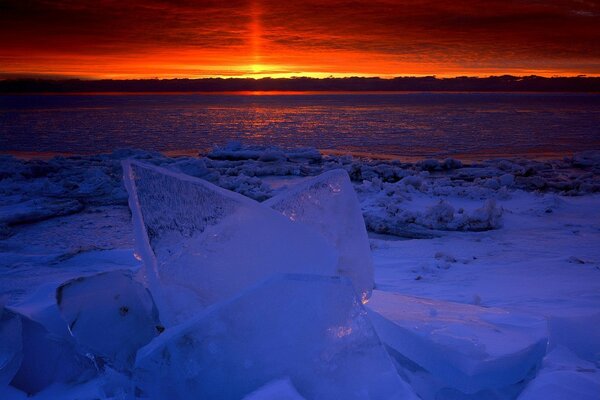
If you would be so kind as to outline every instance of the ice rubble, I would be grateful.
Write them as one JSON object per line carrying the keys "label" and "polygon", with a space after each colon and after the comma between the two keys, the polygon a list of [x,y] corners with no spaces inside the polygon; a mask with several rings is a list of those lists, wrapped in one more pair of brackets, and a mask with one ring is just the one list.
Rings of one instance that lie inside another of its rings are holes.
{"label": "ice rubble", "polygon": [[135,390],[140,396],[156,399],[212,398],[240,399],[274,380],[288,377],[302,397],[313,399],[402,399],[415,398],[410,388],[401,380],[376,334],[350,282],[344,278],[299,274],[285,274],[270,278],[228,300],[210,307],[204,312],[168,330],[138,352],[134,374]]}
{"label": "ice rubble", "polygon": [[[73,213],[91,206],[127,205],[127,194],[122,184],[121,160],[127,158],[144,161],[206,180],[216,185],[260,201],[265,200],[278,193],[264,178],[275,176],[284,177],[301,177],[314,176],[333,169],[343,169],[348,172],[357,192],[369,231],[411,237],[429,237],[438,235],[425,218],[428,210],[410,210],[410,198],[418,195],[447,201],[451,195],[481,201],[473,210],[481,208],[488,199],[500,199],[509,195],[508,191],[519,189],[535,192],[552,192],[568,195],[583,195],[600,191],[600,152],[587,152],[557,160],[539,161],[523,159],[498,159],[469,163],[451,159],[441,161],[429,160],[414,163],[319,154],[316,149],[286,149],[274,147],[244,146],[238,143],[231,143],[204,156],[171,158],[157,153],[138,150],[119,150],[109,154],[52,158],[48,161],[36,160],[21,160],[8,156],[0,156],[0,208],[6,206],[7,215],[18,209],[18,203],[33,204],[26,202],[43,200],[36,207],[35,213],[45,218],[59,215],[52,203],[73,201],[71,209]],[[458,223],[463,217],[458,206],[451,204],[457,211],[456,220],[452,224],[441,225],[442,230],[471,230],[471,224]],[[481,220],[481,213],[472,217],[487,224],[487,229],[497,229],[493,218]],[[11,235],[11,228],[5,223],[0,222],[0,237]],[[27,222],[33,214],[28,211],[23,222]]]}
{"label": "ice rubble", "polygon": [[[168,325],[181,320],[202,308],[231,296],[250,284],[275,272],[297,272],[336,275],[338,270],[338,252],[329,242],[335,239],[332,228],[315,230],[309,223],[293,223],[277,212],[248,198],[222,189],[202,180],[138,162],[124,163],[126,185],[129,192],[137,247],[145,266],[146,278],[160,310],[163,322]],[[364,282],[363,275],[358,275],[360,288],[367,290],[372,283]],[[348,267],[354,267],[343,261],[344,273],[349,274]],[[360,249],[368,244],[362,243],[353,245]],[[349,251],[346,247],[341,250],[346,258]],[[335,245],[346,245],[336,240]],[[359,238],[366,241],[366,234]],[[346,196],[354,194],[345,191]]]}
{"label": "ice rubble", "polygon": [[98,362],[106,362],[120,370],[128,370],[133,364],[137,350],[148,343],[164,329],[160,324],[157,311],[151,296],[145,287],[134,280],[131,272],[118,270],[72,280],[61,285],[56,291],[57,303],[61,314],[68,326],[70,332],[81,347],[83,352],[93,354]]}
{"label": "ice rubble", "polygon": [[359,204],[347,173],[343,170],[332,170],[293,186],[280,194],[264,202],[264,204],[280,212],[292,221],[307,224],[325,237],[332,246],[338,250],[339,254],[338,268],[337,273],[350,278],[356,289],[363,299],[368,298],[374,285],[373,268],[368,238]]}
{"label": "ice rubble", "polygon": [[[488,389],[500,389],[525,379],[539,364],[545,353],[548,340],[546,322],[544,318],[510,312],[504,310],[414,297],[375,290],[367,306],[373,324],[382,341],[397,354],[399,363],[416,364],[441,383],[439,390],[446,388],[455,389],[466,394],[471,394]],[[426,383],[421,390],[431,390],[431,383]]]}
{"label": "ice rubble", "polygon": [[2,206],[0,206],[0,224],[12,225],[35,222],[54,217],[76,213],[83,209],[83,205],[78,200],[62,199],[37,198],[22,202],[15,198],[15,203]]}
{"label": "ice rubble", "polygon": [[297,148],[290,150],[286,150],[276,147],[252,146],[243,146],[240,142],[232,141],[221,147],[214,148],[207,156],[212,159],[236,161],[243,160],[258,160],[266,162],[271,162],[284,160],[301,161],[321,161],[322,155],[314,148]]}

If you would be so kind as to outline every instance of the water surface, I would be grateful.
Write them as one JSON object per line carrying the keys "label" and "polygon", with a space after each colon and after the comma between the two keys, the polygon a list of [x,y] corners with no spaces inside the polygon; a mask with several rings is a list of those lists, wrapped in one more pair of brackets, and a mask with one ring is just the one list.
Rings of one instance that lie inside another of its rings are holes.
{"label": "water surface", "polygon": [[246,144],[277,145],[286,147],[307,146],[328,150],[386,154],[408,157],[485,156],[524,156],[567,155],[577,151],[600,148],[600,94],[501,93],[306,93],[255,95],[246,93],[86,94],[0,95],[0,152],[98,153],[126,147],[175,152],[195,152],[236,140]]}

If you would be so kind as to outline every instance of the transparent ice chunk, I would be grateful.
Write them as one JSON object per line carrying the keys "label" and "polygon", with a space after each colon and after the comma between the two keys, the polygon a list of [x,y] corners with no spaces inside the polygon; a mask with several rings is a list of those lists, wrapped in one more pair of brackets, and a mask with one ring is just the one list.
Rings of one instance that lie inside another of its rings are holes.
{"label": "transparent ice chunk", "polygon": [[57,289],[57,301],[60,312],[67,324],[72,335],[85,353],[90,353],[120,370],[129,369],[133,364],[137,350],[148,343],[163,330],[158,318],[158,314],[151,295],[145,287],[133,279],[131,272],[118,270],[80,278],[66,282]]}
{"label": "transparent ice chunk", "polygon": [[135,161],[125,161],[124,176],[132,212],[137,251],[144,264],[146,279],[160,312],[161,319],[167,326],[184,320],[200,309],[231,296],[247,286],[276,272],[299,272],[335,275],[338,261],[337,251],[321,236],[305,225],[295,224],[274,210],[244,196],[222,189],[203,180]]}
{"label": "transparent ice chunk", "polygon": [[226,301],[209,308],[199,315],[175,327],[170,328],[138,352],[134,377],[136,392],[151,399],[167,398],[172,399],[198,398],[240,399],[272,381],[288,377],[300,395],[307,399],[415,399],[411,389],[399,376],[371,324],[349,280],[345,278],[298,274],[285,274],[272,277]]}
{"label": "transparent ice chunk", "polygon": [[263,203],[271,207],[284,215],[292,221],[306,224],[325,237],[330,244],[339,251],[339,257],[337,274],[350,278],[360,296],[364,300],[369,297],[374,285],[373,268],[370,246],[360,205],[346,170],[337,169],[329,171],[295,185]]}

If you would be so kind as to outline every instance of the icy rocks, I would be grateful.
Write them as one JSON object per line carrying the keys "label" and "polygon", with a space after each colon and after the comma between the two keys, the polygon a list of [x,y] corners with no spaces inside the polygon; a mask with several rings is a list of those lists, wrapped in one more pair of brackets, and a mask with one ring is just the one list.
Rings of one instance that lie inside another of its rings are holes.
{"label": "icy rocks", "polygon": [[499,309],[490,308],[418,298],[376,290],[367,306],[373,324],[382,341],[400,355],[399,362],[403,363],[404,358],[423,368],[441,382],[441,387],[452,388],[467,394],[475,393],[484,389],[498,389],[516,383],[527,377],[529,372],[538,366],[546,351],[547,341],[547,331],[546,322],[544,318],[517,314]]}
{"label": "icy rocks", "polygon": [[600,167],[600,151],[594,150],[590,151],[585,151],[574,154],[572,164],[579,168]]}
{"label": "icy rocks", "polygon": [[209,308],[193,318],[167,330],[138,352],[134,374],[135,389],[138,396],[154,399],[176,399],[199,398],[240,399],[272,381],[288,377],[300,395],[308,399],[400,399],[415,398],[411,390],[398,376],[351,285],[345,278],[287,274],[276,276],[248,289],[231,299]]}
{"label": "icy rocks", "polygon": [[158,319],[158,314],[151,296],[145,287],[134,280],[130,271],[112,271],[88,277],[78,278],[65,283],[57,289],[56,295],[60,313],[68,325],[71,333],[81,347],[84,353],[90,353],[119,370],[127,370],[133,365],[137,350],[148,343],[164,329]]}
{"label": "icy rocks", "polygon": [[279,213],[246,197],[222,189],[202,180],[138,162],[125,162],[124,167],[125,180],[130,196],[130,205],[133,216],[136,245],[144,263],[147,281],[160,312],[162,321],[168,325],[183,320],[204,307],[234,295],[247,286],[276,272],[299,272],[336,275],[338,260],[337,251],[321,236],[315,234],[314,230],[303,224],[295,224]]}
{"label": "icy rocks", "polygon": [[455,208],[443,200],[433,206],[429,207],[423,215],[417,216],[416,220],[422,225],[435,230],[466,231],[482,231],[500,228],[502,224],[502,219],[503,209],[496,206],[496,201],[492,199],[486,201],[482,207],[474,210],[472,213],[455,213]]}
{"label": "icy rocks", "polygon": [[360,296],[364,298],[369,297],[374,284],[372,258],[369,243],[360,206],[346,170],[332,170],[298,184],[263,203],[283,214],[292,221],[306,224],[325,237],[330,244],[339,251],[339,257],[337,274],[350,278]]}
{"label": "icy rocks", "polygon": [[20,317],[10,312],[0,305],[0,387],[8,384],[13,378],[21,364],[22,355],[22,326]]}

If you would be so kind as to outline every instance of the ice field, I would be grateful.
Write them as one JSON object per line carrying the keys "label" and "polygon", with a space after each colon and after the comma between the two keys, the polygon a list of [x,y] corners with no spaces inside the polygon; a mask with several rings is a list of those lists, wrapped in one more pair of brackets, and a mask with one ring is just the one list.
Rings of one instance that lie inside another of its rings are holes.
{"label": "ice field", "polygon": [[132,398],[323,399],[600,399],[600,153],[588,152],[557,160],[496,159],[487,161],[425,160],[413,163],[321,155],[317,150],[246,147],[233,143],[200,157],[167,157],[161,154],[129,150],[94,156],[26,160],[0,156],[0,399],[128,399]]}

